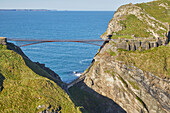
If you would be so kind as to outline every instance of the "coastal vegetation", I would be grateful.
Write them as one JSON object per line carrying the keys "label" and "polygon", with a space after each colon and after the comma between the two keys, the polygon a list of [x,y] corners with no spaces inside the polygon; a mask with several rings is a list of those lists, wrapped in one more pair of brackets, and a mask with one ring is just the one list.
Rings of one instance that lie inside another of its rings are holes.
{"label": "coastal vegetation", "polygon": [[111,50],[109,48],[108,53],[112,56],[116,56],[117,54]]}
{"label": "coastal vegetation", "polygon": [[[114,39],[121,38],[126,38],[128,39],[136,37],[142,37],[146,38],[151,37],[164,37],[166,32],[168,31],[168,27],[170,23],[170,10],[169,12],[170,1],[168,0],[155,0],[157,1],[147,2],[149,3],[131,4],[132,3],[125,5],[121,6],[116,12],[113,18],[113,19],[110,20],[107,31],[100,37],[102,37],[106,38],[107,37]],[[123,9],[123,13],[122,11]]]}
{"label": "coastal vegetation", "polygon": [[154,48],[148,49],[150,50],[138,51],[128,51],[120,49],[119,50],[119,54],[117,58],[118,60],[123,61],[128,65],[133,65],[145,71],[153,73],[155,75],[156,75],[161,78],[165,78],[169,79],[170,77],[170,47],[166,46],[159,46],[161,47]]}
{"label": "coastal vegetation", "polygon": [[117,35],[112,35],[111,39],[120,39],[121,38],[132,39],[131,35],[125,35],[115,34]]}
{"label": "coastal vegetation", "polygon": [[[149,27],[145,24],[134,15],[133,16],[132,14],[125,17],[125,20],[120,21],[120,22],[123,26],[123,30],[119,31],[118,34],[127,34],[131,35],[135,34],[135,37],[149,37],[151,36],[149,32],[148,33],[146,28]],[[135,25],[134,23],[135,21]]]}
{"label": "coastal vegetation", "polygon": [[[26,57],[23,57],[16,52],[15,52],[6,48],[13,48],[11,47],[7,47],[7,45],[0,45],[0,86],[1,90],[0,95],[0,112],[32,112],[49,111],[53,111],[67,113],[75,113],[79,112],[78,108],[76,108],[74,104],[71,100],[67,94],[54,80],[48,78],[52,78],[51,75],[50,75],[38,66],[36,66],[37,73],[33,71],[35,69],[30,69],[28,65],[26,64],[28,64],[33,67],[36,65]],[[45,75],[43,76],[36,74],[40,72]],[[8,45],[11,46],[13,45]]]}
{"label": "coastal vegetation", "polygon": [[168,0],[158,0],[154,1],[146,3],[136,4],[138,6],[145,10],[148,14],[152,16],[158,20],[162,22],[168,22],[170,25],[170,18],[169,20],[170,16],[170,9],[169,11],[170,5],[170,1]]}

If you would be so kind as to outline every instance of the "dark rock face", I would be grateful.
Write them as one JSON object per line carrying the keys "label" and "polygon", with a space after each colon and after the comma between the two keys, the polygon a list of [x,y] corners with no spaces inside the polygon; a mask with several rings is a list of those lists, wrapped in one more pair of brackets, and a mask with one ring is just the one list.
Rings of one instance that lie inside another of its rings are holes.
{"label": "dark rock face", "polygon": [[126,111],[120,106],[111,99],[105,96],[103,96],[87,86],[83,81],[82,81],[78,83],[69,89],[72,96],[75,101],[77,101],[78,105],[81,105],[85,111],[83,112],[88,113],[126,113]]}
{"label": "dark rock face", "polygon": [[50,104],[47,108],[45,105],[39,105],[37,108],[37,109],[46,108],[46,109],[38,113],[60,113],[61,111],[60,112],[61,108],[59,105],[58,109],[54,109],[50,110],[51,109],[51,105]]}

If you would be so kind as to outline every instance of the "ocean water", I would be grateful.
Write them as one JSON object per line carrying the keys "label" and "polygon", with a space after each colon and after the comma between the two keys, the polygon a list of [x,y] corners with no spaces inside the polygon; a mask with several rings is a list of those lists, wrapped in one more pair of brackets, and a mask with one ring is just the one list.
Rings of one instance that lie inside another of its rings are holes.
{"label": "ocean water", "polygon": [[[0,37],[3,37],[19,39],[37,39],[48,40],[67,39],[71,40],[71,39],[75,40],[82,39],[84,40],[89,39],[100,39],[100,36],[106,31],[109,20],[113,17],[114,12],[110,11],[103,11],[105,12],[99,11],[33,11],[35,12],[29,11],[0,11]],[[43,43],[29,46],[21,47],[24,52],[32,61],[37,62],[37,61],[44,64],[51,69],[56,72],[60,76],[63,81],[68,83],[77,78],[74,72],[78,72],[81,73],[88,68],[93,58],[97,51],[101,47],[82,43],[64,42],[54,42],[50,43]],[[12,42],[19,46],[25,44],[29,42]],[[102,44],[101,42],[97,42],[95,43]]]}

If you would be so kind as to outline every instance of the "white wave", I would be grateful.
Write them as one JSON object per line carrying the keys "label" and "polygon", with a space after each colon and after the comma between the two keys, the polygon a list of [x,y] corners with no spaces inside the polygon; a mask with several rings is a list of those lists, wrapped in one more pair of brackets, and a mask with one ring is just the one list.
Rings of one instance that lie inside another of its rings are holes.
{"label": "white wave", "polygon": [[78,63],[82,64],[87,62],[88,61],[92,61],[92,59],[86,59],[82,60]]}
{"label": "white wave", "polygon": [[81,75],[81,73],[74,71],[73,70],[74,75],[80,77]]}

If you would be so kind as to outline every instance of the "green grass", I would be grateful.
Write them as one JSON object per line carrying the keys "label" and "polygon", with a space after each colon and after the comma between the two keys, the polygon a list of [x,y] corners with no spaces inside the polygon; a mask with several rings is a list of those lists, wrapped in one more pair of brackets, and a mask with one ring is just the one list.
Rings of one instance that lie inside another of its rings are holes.
{"label": "green grass", "polygon": [[152,16],[158,20],[162,21],[163,22],[168,22],[170,25],[170,10],[163,8],[165,7],[158,6],[162,3],[167,3],[169,7],[170,5],[170,1],[168,0],[156,0],[158,1],[154,1],[146,3],[136,4],[138,6],[145,10],[148,14]]}
{"label": "green grass", "polygon": [[112,35],[111,39],[119,39],[123,38],[130,39],[134,39],[130,36],[132,35]]}
{"label": "green grass", "polygon": [[63,81],[57,80],[49,74],[47,74],[49,73],[45,71],[36,64],[34,62],[30,61],[28,57],[24,54],[20,48],[15,47],[15,45],[11,43],[8,43],[8,49],[12,50],[23,56],[23,60],[24,60],[26,65],[37,74],[39,75],[47,78],[54,81],[59,85],[63,84],[62,83],[62,82]]}
{"label": "green grass", "polygon": [[136,98],[143,106],[147,111],[148,113],[149,111],[146,105],[143,101],[142,99],[137,96],[136,97]]}
{"label": "green grass", "polygon": [[[128,51],[128,50],[120,48],[116,49],[120,52],[127,51]],[[131,52],[130,50],[129,52]]]}
{"label": "green grass", "polygon": [[127,89],[128,87],[128,85],[126,81],[120,76],[119,77],[119,78],[125,86]]}
{"label": "green grass", "polygon": [[135,82],[128,80],[128,81],[132,87],[138,90],[139,90],[138,84]]}
{"label": "green grass", "polygon": [[6,50],[7,48],[8,47],[1,44],[0,45],[0,50]]}
{"label": "green grass", "polygon": [[104,72],[112,75],[114,79],[115,75],[115,72],[112,70],[105,70]]}
{"label": "green grass", "polygon": [[146,31],[146,27],[147,28],[149,27],[145,24],[134,15],[128,15],[125,20],[120,21],[120,22],[123,26],[124,28],[123,30],[118,32],[118,34],[123,34],[121,35],[126,34],[127,36],[131,35],[129,36],[134,35],[136,36],[134,37],[149,37],[150,35],[150,33]]}
{"label": "green grass", "polygon": [[142,99],[140,99],[137,95],[136,98],[144,107],[146,106],[144,102],[143,103]]}
{"label": "green grass", "polygon": [[106,70],[103,72],[110,74],[111,72],[111,70]]}
{"label": "green grass", "polygon": [[170,77],[170,47],[166,46],[160,46],[160,47],[149,49],[151,50],[139,51],[134,51],[136,52],[129,51],[119,50],[119,56],[117,58],[118,60],[123,61],[127,64],[133,65],[145,71],[150,72],[157,76],[161,78],[165,78],[169,79]]}
{"label": "green grass", "polygon": [[109,48],[108,53],[112,56],[116,56],[117,54],[110,49]]}
{"label": "green grass", "polygon": [[[46,77],[51,77],[47,72],[46,72],[41,69],[37,66],[36,69],[43,72],[40,73],[44,73],[44,77],[37,74],[31,69],[27,66],[29,62],[30,66],[34,63],[27,59],[26,63],[22,56],[12,50],[8,50],[6,46],[4,45],[0,45],[0,82],[2,87],[3,85],[3,89],[0,93],[0,112],[5,112],[3,113],[10,112],[37,112],[41,111],[45,109],[49,106],[51,106],[50,110],[54,109],[64,113],[74,113],[79,112],[69,97],[52,79],[51,80]],[[45,105],[45,107],[40,109],[36,108],[40,105]],[[36,65],[34,64],[33,68]]]}
{"label": "green grass", "polygon": [[[111,38],[115,39],[120,38],[131,38],[131,35],[135,35],[135,37],[153,37],[153,35],[152,33],[147,31],[147,29],[151,29],[160,36],[163,37],[164,37],[165,32],[167,32],[167,31],[157,28],[159,26],[165,29],[167,29],[163,24],[159,23],[156,21],[148,18],[148,20],[155,24],[155,27],[151,26],[148,25],[146,21],[147,20],[139,20],[136,16],[131,14],[132,15],[126,15],[121,17],[122,20],[118,22],[123,26],[123,30],[115,33],[118,35],[113,35]],[[164,23],[165,22],[169,23],[170,25],[170,10],[165,8],[166,7],[159,6],[161,3],[168,4],[169,7],[170,5],[170,1],[168,0],[156,0],[158,1],[154,1],[146,3],[137,4],[135,5],[141,7],[143,12],[150,15],[152,17],[153,17],[158,20]],[[139,15],[142,17],[144,17],[143,14]]]}

